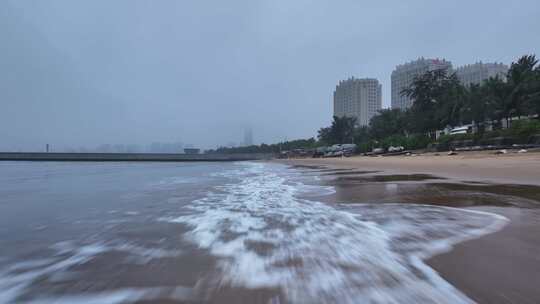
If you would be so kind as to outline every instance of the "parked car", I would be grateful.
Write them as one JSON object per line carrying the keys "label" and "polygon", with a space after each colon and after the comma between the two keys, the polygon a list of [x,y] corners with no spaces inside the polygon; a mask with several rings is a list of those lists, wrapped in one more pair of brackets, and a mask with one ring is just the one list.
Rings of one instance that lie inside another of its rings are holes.
{"label": "parked car", "polygon": [[329,147],[322,147],[317,149],[316,156],[314,157],[320,157],[319,155],[322,155],[322,157],[335,157],[348,156],[353,155],[356,150],[357,146],[354,144],[336,144]]}
{"label": "parked car", "polygon": [[403,146],[391,146],[388,148],[388,152],[400,152],[405,150]]}
{"label": "parked car", "polygon": [[324,156],[328,151],[328,147],[319,147],[317,148],[316,148],[313,154],[313,157],[316,158],[324,157]]}
{"label": "parked car", "polygon": [[465,134],[472,133],[472,125],[465,125],[463,126],[457,127],[450,130],[449,134],[452,135],[461,134]]}
{"label": "parked car", "polygon": [[356,144],[346,144],[342,145],[342,150],[344,155],[346,156],[350,156],[354,154],[356,152],[357,148]]}
{"label": "parked car", "polygon": [[373,154],[381,154],[385,153],[385,149],[383,148],[374,148],[372,151]]}

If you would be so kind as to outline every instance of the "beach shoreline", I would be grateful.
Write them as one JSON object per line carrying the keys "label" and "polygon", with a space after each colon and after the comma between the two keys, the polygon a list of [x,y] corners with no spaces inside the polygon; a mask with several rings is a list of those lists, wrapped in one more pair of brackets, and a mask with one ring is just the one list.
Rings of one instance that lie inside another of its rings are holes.
{"label": "beach shoreline", "polygon": [[320,174],[325,185],[332,185],[337,189],[335,194],[320,198],[327,203],[345,202],[416,203],[455,207],[494,213],[508,218],[509,222],[501,230],[456,244],[448,251],[429,258],[424,262],[434,269],[439,275],[474,301],[481,303],[536,303],[540,298],[540,291],[536,286],[540,279],[540,221],[540,153],[516,153],[496,155],[491,152],[468,152],[451,156],[433,153],[415,156],[365,157],[276,160],[280,163]]}
{"label": "beach shoreline", "polygon": [[427,153],[409,156],[362,156],[327,158],[313,158],[281,159],[276,161],[287,164],[305,166],[323,166],[335,168],[352,168],[364,170],[374,170],[381,171],[387,174],[418,173],[430,174],[458,181],[465,181],[469,180],[481,182],[535,185],[540,185],[540,152],[495,154],[494,151],[478,151],[474,152],[460,152],[456,155],[448,155],[444,153]]}

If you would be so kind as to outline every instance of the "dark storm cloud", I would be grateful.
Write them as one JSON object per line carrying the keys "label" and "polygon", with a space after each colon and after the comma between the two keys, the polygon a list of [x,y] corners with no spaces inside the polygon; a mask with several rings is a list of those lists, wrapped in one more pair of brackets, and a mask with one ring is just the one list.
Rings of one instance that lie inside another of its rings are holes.
{"label": "dark storm cloud", "polygon": [[390,74],[395,65],[423,56],[428,57],[444,57],[459,65],[481,60],[509,62],[521,54],[538,52],[540,44],[539,2],[534,1],[379,1],[53,1],[3,1],[0,5],[0,149],[39,149],[47,142],[57,146],[93,146],[103,143],[138,143],[182,141],[205,147],[241,141],[243,128],[253,126],[255,140],[268,142],[316,135],[317,129],[331,121],[331,93],[338,80],[352,76],[378,78],[383,84],[383,104],[389,105]]}

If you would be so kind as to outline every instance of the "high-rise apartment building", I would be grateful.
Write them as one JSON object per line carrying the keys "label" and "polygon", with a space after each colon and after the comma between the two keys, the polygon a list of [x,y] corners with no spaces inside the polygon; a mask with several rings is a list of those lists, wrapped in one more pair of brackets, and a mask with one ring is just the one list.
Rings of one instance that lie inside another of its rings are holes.
{"label": "high-rise apartment building", "polygon": [[253,145],[253,132],[251,127],[248,127],[244,129],[244,146],[249,146]]}
{"label": "high-rise apartment building", "polygon": [[357,119],[357,124],[363,126],[368,125],[370,120],[382,107],[382,87],[378,80],[371,78],[357,79],[353,77],[346,80],[340,81],[335,90],[333,95],[334,99],[334,116],[343,117],[343,116],[354,117]]}
{"label": "high-rise apartment building", "polygon": [[480,84],[484,81],[492,77],[494,78],[498,76],[498,77],[506,81],[506,76],[509,69],[507,65],[500,63],[486,63],[478,62],[478,63],[466,65],[460,67],[456,69],[456,73],[460,81],[463,85],[468,86],[472,84]]}
{"label": "high-rise apartment building", "polygon": [[451,62],[444,59],[431,59],[421,58],[417,60],[397,66],[391,75],[391,107],[394,109],[405,109],[412,106],[413,101],[408,97],[401,94],[402,90],[409,87],[412,83],[415,77],[422,75],[426,72],[440,69],[451,70],[452,66]]}

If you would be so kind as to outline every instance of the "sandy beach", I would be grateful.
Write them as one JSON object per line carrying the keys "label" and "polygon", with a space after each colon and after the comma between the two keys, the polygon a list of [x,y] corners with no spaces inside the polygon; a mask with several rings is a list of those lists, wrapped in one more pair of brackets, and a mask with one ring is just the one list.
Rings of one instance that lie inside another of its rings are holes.
{"label": "sandy beach", "polygon": [[288,162],[292,164],[309,165],[325,165],[337,168],[352,168],[364,170],[380,170],[387,174],[416,173],[432,174],[455,180],[469,180],[499,183],[540,185],[540,152],[528,153],[518,153],[512,152],[497,155],[492,151],[484,151],[480,152],[461,152],[456,155],[448,156],[445,152],[420,154],[416,156],[387,156],[371,157],[359,156],[343,158],[336,158],[296,159]]}
{"label": "sandy beach", "polygon": [[477,303],[538,303],[540,296],[538,285],[540,281],[540,199],[540,153],[511,153],[496,155],[491,151],[481,152],[463,152],[453,156],[433,153],[411,156],[368,157],[360,156],[345,158],[301,159],[279,160],[279,162],[300,168],[321,176],[322,183],[335,186],[336,193],[321,199],[329,203],[362,203],[367,202],[428,204],[473,209],[499,214],[509,219],[508,224],[500,231],[472,240],[457,244],[450,251],[431,258],[427,261],[441,276]]}

